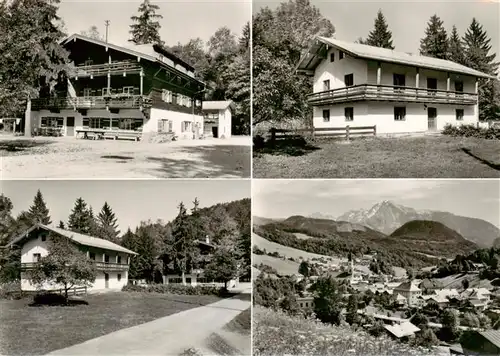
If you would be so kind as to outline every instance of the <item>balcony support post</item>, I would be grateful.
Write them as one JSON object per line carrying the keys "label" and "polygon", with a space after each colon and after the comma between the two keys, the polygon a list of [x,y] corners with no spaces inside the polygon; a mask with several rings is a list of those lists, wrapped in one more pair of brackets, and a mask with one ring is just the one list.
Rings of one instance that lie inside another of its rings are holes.
{"label": "balcony support post", "polygon": [[110,72],[108,72],[107,77],[107,93],[109,96],[110,92],[111,80],[111,76]]}
{"label": "balcony support post", "polygon": [[418,93],[420,78],[420,71],[418,67],[417,66],[416,71],[415,83],[416,91],[416,95],[418,98]]}
{"label": "balcony support post", "polygon": [[447,92],[447,96],[449,96],[450,88],[450,73],[447,73],[447,85],[446,83],[447,87],[446,90]]}
{"label": "balcony support post", "polygon": [[140,77],[140,94],[142,97],[143,93],[143,79],[144,73],[142,69],[141,68]]}
{"label": "balcony support post", "polygon": [[381,64],[379,61],[377,64],[377,76],[376,80],[377,86],[378,88],[381,84]]}
{"label": "balcony support post", "polygon": [[478,94],[478,88],[479,82],[477,77],[475,80],[475,94]]}

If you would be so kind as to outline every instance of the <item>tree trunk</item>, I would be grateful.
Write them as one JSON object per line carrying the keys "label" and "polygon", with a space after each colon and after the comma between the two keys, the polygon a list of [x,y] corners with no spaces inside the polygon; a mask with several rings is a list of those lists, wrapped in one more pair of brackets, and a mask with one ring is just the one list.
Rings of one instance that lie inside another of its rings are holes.
{"label": "tree trunk", "polygon": [[226,281],[225,280],[224,285],[225,290],[229,289],[227,287],[227,285],[228,281]]}

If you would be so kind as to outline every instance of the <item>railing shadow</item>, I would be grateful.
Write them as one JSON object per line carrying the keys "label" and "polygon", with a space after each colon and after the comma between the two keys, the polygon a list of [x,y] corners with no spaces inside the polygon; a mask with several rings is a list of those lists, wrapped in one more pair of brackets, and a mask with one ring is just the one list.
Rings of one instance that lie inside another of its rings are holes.
{"label": "railing shadow", "polygon": [[494,163],[476,155],[468,148],[462,148],[462,151],[472,157],[484,164],[498,171],[500,171],[500,164],[498,164]]}
{"label": "railing shadow", "polygon": [[270,140],[265,140],[262,138],[254,138],[254,154],[268,154],[272,155],[293,156],[295,157],[302,156],[320,149],[321,148],[310,143],[303,137],[298,137],[282,138],[273,142]]}

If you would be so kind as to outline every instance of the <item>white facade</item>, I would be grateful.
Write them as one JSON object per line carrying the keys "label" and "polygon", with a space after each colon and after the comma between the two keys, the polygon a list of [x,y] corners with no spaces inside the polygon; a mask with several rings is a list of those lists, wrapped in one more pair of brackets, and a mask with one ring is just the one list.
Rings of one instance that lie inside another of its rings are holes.
{"label": "white facade", "polygon": [[[121,290],[128,282],[128,272],[125,268],[119,271],[104,271],[98,268],[96,275],[96,279],[88,291],[105,290]],[[40,234],[36,237],[32,237],[26,240],[22,246],[21,251],[21,264],[38,262],[38,259],[47,256],[49,252],[49,239],[42,237],[45,234]],[[125,253],[115,251],[105,250],[94,247],[88,247],[87,256],[98,262],[120,263],[129,265],[130,261],[130,256]],[[29,275],[29,270],[23,270],[21,273],[21,290],[32,291],[41,289],[46,290],[57,290],[62,288],[62,286],[54,283],[46,283],[42,286],[38,286],[31,283]]]}
{"label": "white facade", "polygon": [[[473,105],[442,104],[390,101],[375,101],[366,99],[355,101],[345,100],[341,102],[313,107],[313,124],[315,128],[332,128],[370,126],[376,125],[376,134],[390,134],[424,132],[431,130],[442,130],[446,124],[458,125],[465,124],[477,125],[479,119],[477,102]],[[345,76],[352,73],[352,83],[346,83],[354,86],[366,84],[393,87],[394,74],[404,75],[405,79],[404,86],[412,89],[417,88],[427,90],[427,78],[437,79],[437,90],[455,92],[455,84],[463,83],[463,93],[477,93],[476,78],[472,76],[427,69],[389,63],[380,63],[370,60],[352,57],[345,53],[340,60],[340,50],[334,47],[328,50],[326,58],[321,60],[314,71],[313,93],[317,93],[337,89],[346,88]],[[403,107],[406,113],[404,119],[396,120],[395,107]],[[346,118],[345,108],[352,108],[353,114],[352,120]],[[329,111],[329,120],[325,119],[325,111]],[[434,112],[429,110],[436,109],[436,118],[432,119]]]}
{"label": "white facade", "polygon": [[[110,126],[115,127],[117,122],[124,119],[138,119],[143,120],[141,133],[156,133],[162,130],[162,127],[166,129],[171,128],[173,133],[180,139],[189,139],[198,138],[203,132],[203,116],[152,108],[149,119],[138,109],[120,109],[119,113],[115,114],[105,109],[97,110],[87,110],[85,115],[73,110],[62,110],[58,113],[53,113],[48,110],[32,111],[25,132],[34,132],[34,128],[42,128],[42,118],[62,118],[62,136],[76,136],[77,130],[84,129],[83,122],[84,118],[110,118],[115,124]],[[74,118],[74,126],[68,126],[68,118]],[[163,125],[158,124],[160,120],[166,120]]]}

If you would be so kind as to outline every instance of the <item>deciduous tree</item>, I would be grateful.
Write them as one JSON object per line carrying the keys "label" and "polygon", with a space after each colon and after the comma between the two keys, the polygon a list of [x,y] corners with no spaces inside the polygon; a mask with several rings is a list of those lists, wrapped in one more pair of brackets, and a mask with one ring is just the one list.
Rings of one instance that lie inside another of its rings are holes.
{"label": "deciduous tree", "polygon": [[77,286],[85,286],[90,287],[95,280],[96,276],[96,272],[95,265],[76,246],[71,243],[69,239],[53,234],[49,234],[49,240],[50,242],[47,256],[41,258],[29,275],[32,282],[37,285],[43,288],[44,284],[49,283],[57,286],[61,286],[64,291],[66,302],[68,301],[68,290]]}
{"label": "deciduous tree", "polygon": [[103,41],[104,39],[103,37],[100,33],[97,26],[96,25],[92,25],[88,30],[82,31],[81,30],[81,34],[92,39]]}

